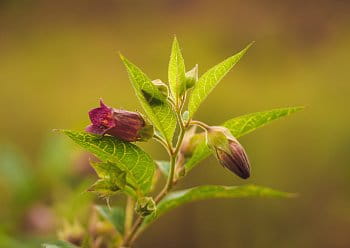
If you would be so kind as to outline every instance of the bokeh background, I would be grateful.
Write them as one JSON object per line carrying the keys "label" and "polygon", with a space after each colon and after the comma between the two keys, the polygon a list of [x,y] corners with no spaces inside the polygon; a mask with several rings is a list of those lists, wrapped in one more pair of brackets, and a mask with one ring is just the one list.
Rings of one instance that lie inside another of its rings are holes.
{"label": "bokeh background", "polygon": [[[142,235],[135,247],[246,247],[350,247],[350,166],[349,162],[350,132],[349,100],[350,88],[350,2],[343,0],[280,1],[256,0],[240,1],[180,0],[150,1],[102,0],[58,1],[0,0],[0,104],[1,108],[0,137],[0,248],[37,247],[41,241],[54,238],[64,223],[85,220],[93,196],[83,192],[94,177],[87,165],[87,156],[68,140],[50,131],[54,128],[83,129],[88,123],[87,111],[96,105],[101,96],[107,104],[131,110],[141,110],[118,56],[119,51],[146,71],[151,78],[166,80],[168,59],[173,35],[177,33],[188,70],[198,63],[200,73],[241,49],[252,40],[257,41],[247,54],[220,84],[202,106],[196,117],[210,124],[217,124],[237,115],[279,107],[305,105],[306,110],[276,122],[242,138],[241,141],[249,154],[253,169],[253,175],[247,182],[300,193],[297,199],[272,199],[216,200],[189,204],[167,214]],[[212,183],[231,185],[246,183],[221,168],[211,157],[197,167],[178,187]],[[166,156],[159,145],[152,143],[144,146],[147,151],[160,158]]]}

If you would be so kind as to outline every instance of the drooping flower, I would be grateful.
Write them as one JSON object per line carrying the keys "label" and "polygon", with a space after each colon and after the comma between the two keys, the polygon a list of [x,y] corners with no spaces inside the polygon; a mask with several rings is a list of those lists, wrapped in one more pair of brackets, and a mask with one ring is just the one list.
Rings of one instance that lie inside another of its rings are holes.
{"label": "drooping flower", "polygon": [[212,127],[208,129],[207,140],[209,146],[214,152],[220,164],[242,178],[245,179],[249,178],[250,174],[250,163],[244,148],[238,141],[235,137],[233,137],[229,130],[223,127]]}
{"label": "drooping flower", "polygon": [[147,140],[153,136],[153,126],[146,123],[146,122],[140,113],[123,110],[115,109],[105,105],[101,98],[100,103],[100,107],[93,109],[89,112],[89,116],[92,124],[89,125],[86,129],[86,131],[95,134],[103,135],[108,134],[119,138],[125,141],[131,142],[138,141],[143,141]]}

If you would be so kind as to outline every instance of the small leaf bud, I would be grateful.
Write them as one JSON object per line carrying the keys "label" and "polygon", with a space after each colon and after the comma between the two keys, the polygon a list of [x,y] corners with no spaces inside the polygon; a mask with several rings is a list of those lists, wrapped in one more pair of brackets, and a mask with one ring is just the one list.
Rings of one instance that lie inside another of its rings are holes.
{"label": "small leaf bud", "polygon": [[135,208],[135,210],[140,216],[145,217],[151,214],[155,211],[156,211],[156,204],[153,199],[152,197],[141,197],[141,198],[137,200]]}
{"label": "small leaf bud", "polygon": [[168,86],[163,82],[159,79],[155,79],[157,80],[153,80],[152,82],[165,97],[168,97],[169,92],[168,90]]}
{"label": "small leaf bud", "polygon": [[189,89],[193,87],[196,83],[198,80],[198,64],[196,64],[194,68],[187,72],[186,71],[185,77],[186,75],[186,88]]}

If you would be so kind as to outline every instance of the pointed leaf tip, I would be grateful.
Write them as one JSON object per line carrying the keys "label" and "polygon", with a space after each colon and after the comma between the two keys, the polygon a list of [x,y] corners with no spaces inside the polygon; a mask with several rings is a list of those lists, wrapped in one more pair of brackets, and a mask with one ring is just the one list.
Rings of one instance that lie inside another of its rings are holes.
{"label": "pointed leaf tip", "polygon": [[234,67],[247,51],[251,45],[252,46],[253,42],[249,43],[244,49],[211,68],[205,73],[200,77],[198,81],[194,87],[191,95],[189,99],[188,110],[189,108],[190,117],[192,117],[198,109],[201,104],[208,96],[225,75]]}
{"label": "pointed leaf tip", "polygon": [[284,198],[289,197],[290,193],[286,193],[281,191],[275,190],[271,188],[254,185],[231,186],[209,185],[203,185],[187,189],[173,192],[169,193],[157,206],[157,211],[153,214],[146,217],[141,227],[141,230],[144,230],[148,225],[161,216],[167,212],[181,205],[192,202],[197,201],[209,199],[222,198],[249,198],[253,197],[276,198]]}
{"label": "pointed leaf tip", "polygon": [[[225,127],[229,129],[233,136],[238,138],[249,133],[274,121],[297,112],[305,108],[302,106],[295,107],[291,107],[279,108],[260,112],[252,113],[240,116],[234,118],[229,120],[222,124]],[[194,168],[201,161],[210,155],[210,151],[206,144],[204,137],[203,137],[201,142],[199,142],[193,153],[192,157],[186,162],[185,167],[187,172]]]}
{"label": "pointed leaf tip", "polygon": [[166,138],[168,142],[171,142],[176,126],[176,117],[171,105],[166,101],[166,96],[156,87],[145,73],[139,68],[131,62],[124,58],[122,60],[125,66],[129,76],[129,78],[134,89],[135,93],[147,115],[147,116],[152,123]]}
{"label": "pointed leaf tip", "polygon": [[168,79],[172,95],[177,99],[178,99],[180,95],[184,92],[186,88],[186,84],[185,67],[184,60],[181,51],[180,46],[176,37],[175,35],[174,38],[172,45],[169,64],[168,67]]}

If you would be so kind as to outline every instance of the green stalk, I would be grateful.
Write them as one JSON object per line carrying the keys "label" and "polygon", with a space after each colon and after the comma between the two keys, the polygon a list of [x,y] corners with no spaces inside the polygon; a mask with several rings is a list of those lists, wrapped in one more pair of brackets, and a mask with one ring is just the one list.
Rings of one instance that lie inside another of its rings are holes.
{"label": "green stalk", "polygon": [[[174,184],[174,178],[176,166],[176,162],[183,140],[186,131],[187,125],[184,124],[181,113],[185,100],[185,96],[180,106],[175,110],[177,118],[178,123],[180,128],[180,132],[175,148],[172,147],[172,145],[168,144],[167,149],[169,153],[170,157],[170,172],[165,185],[162,191],[155,197],[155,202],[158,203],[167,195],[172,188]],[[143,222],[143,218],[138,217],[135,222],[131,230],[126,236],[121,247],[130,247],[135,240],[139,234],[139,229]],[[156,140],[160,141],[164,145],[165,145],[163,141],[157,137],[156,136]]]}
{"label": "green stalk", "polygon": [[129,233],[131,229],[133,220],[134,210],[134,206],[135,202],[133,198],[129,196],[127,198],[125,214],[125,220],[124,227],[125,233]]}

